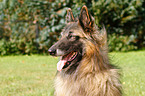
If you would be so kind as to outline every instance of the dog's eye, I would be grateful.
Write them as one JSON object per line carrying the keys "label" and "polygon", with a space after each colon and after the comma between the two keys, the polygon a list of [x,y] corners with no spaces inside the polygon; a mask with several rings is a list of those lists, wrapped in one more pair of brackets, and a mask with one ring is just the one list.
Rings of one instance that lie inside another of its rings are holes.
{"label": "dog's eye", "polygon": [[80,37],[79,36],[75,36],[76,40],[79,40]]}
{"label": "dog's eye", "polygon": [[69,30],[69,34],[72,34],[74,32],[70,31]]}
{"label": "dog's eye", "polygon": [[75,36],[71,35],[70,36],[69,34],[68,39],[73,41],[74,39],[75,41]]}
{"label": "dog's eye", "polygon": [[71,35],[67,38],[72,41],[79,40],[80,37],[79,36],[75,36]]}
{"label": "dog's eye", "polygon": [[73,35],[73,32],[70,31],[67,37],[67,39],[71,40],[72,41],[78,40],[80,37],[76,35]]}
{"label": "dog's eye", "polygon": [[67,37],[69,39],[73,37],[70,33]]}

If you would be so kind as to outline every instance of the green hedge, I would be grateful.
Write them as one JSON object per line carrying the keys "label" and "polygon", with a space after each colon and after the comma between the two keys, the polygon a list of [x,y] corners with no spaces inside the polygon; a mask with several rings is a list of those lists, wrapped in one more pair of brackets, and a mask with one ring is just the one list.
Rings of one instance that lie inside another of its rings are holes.
{"label": "green hedge", "polygon": [[48,48],[56,41],[58,40],[61,31],[64,25],[65,21],[66,9],[68,8],[72,8],[74,15],[77,16],[80,12],[80,10],[83,5],[87,5],[88,9],[95,19],[96,24],[100,27],[104,24],[106,28],[108,33],[109,47],[110,51],[127,51],[141,49],[145,47],[145,0],[79,0],[24,0],[1,0],[0,3],[0,55],[18,54],[47,53]]}

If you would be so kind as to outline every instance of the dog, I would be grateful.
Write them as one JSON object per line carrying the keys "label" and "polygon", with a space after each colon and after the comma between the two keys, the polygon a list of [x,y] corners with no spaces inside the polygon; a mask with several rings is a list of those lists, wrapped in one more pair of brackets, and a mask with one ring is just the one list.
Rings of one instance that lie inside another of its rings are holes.
{"label": "dog", "polygon": [[67,10],[66,21],[66,25],[61,33],[61,38],[53,45],[49,48],[48,52],[53,56],[60,56],[60,60],[57,64],[57,71],[58,69],[54,82],[55,91],[54,94],[56,96],[122,96],[122,89],[121,84],[119,78],[120,78],[119,69],[114,66],[110,64],[108,56],[107,34],[106,31],[105,27],[99,28],[98,27],[95,23],[95,19],[90,15],[86,6],[84,5],[81,10],[80,14],[78,18],[74,18],[73,14],[70,8]]}

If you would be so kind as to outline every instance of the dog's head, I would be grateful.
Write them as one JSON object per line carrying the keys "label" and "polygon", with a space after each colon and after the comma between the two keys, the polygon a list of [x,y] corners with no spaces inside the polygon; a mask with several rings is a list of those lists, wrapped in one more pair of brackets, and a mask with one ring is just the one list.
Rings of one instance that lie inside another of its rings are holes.
{"label": "dog's head", "polygon": [[[106,42],[107,41],[101,38],[107,37],[103,34],[105,33],[105,29],[103,32],[98,31],[98,27],[95,25],[95,21],[93,17],[88,13],[88,10],[86,6],[83,6],[80,13],[78,20],[75,19],[71,10],[72,9],[68,9],[67,11],[66,22],[66,26],[62,32],[61,33],[61,39],[54,44],[48,51],[49,51],[50,55],[57,56],[61,56],[60,60],[57,65],[57,71],[66,70],[64,71],[76,68],[77,67],[80,61],[84,56],[84,55],[89,54],[93,54],[93,51],[90,50],[97,46],[98,46],[99,50],[102,49]],[[86,52],[89,51],[89,53]],[[96,50],[95,48],[94,50]]]}

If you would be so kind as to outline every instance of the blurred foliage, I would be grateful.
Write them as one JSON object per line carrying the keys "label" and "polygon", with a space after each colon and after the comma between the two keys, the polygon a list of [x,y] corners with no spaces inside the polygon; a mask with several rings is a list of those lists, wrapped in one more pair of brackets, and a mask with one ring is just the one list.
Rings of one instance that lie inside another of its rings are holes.
{"label": "blurred foliage", "polygon": [[109,47],[110,47],[109,50],[112,51],[128,51],[137,49],[137,46],[135,46],[135,42],[136,43],[134,35],[132,35],[128,36],[130,37],[126,36],[120,35],[122,36],[118,35],[117,36],[114,32],[114,34],[109,35],[111,34],[108,35],[109,41],[108,39]]}
{"label": "blurred foliage", "polygon": [[[94,13],[95,19],[96,17],[96,22],[98,25],[102,23],[107,26],[106,27],[109,35],[109,40],[111,40],[113,41],[108,44],[110,44],[109,46],[112,52],[113,51],[126,51],[138,49],[145,47],[145,1],[143,0],[97,0],[97,3],[93,0],[92,5],[92,9]],[[117,42],[117,46],[116,44]]]}
{"label": "blurred foliage", "polygon": [[100,28],[102,24],[104,24],[108,32],[109,45],[110,51],[128,51],[132,50],[141,49],[145,47],[145,0],[0,0],[0,55],[16,54],[20,54],[43,53],[47,53],[48,48],[56,41],[58,40],[61,31],[65,23],[66,8],[72,8],[74,15],[77,16],[80,12],[82,6],[85,5],[87,6],[91,14],[95,17],[96,23]]}

